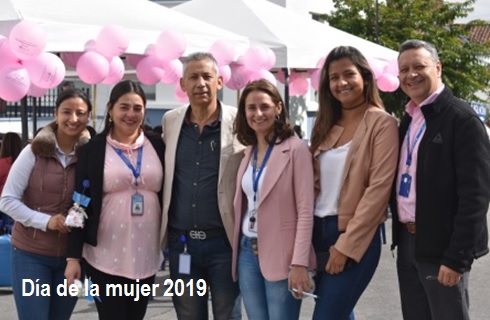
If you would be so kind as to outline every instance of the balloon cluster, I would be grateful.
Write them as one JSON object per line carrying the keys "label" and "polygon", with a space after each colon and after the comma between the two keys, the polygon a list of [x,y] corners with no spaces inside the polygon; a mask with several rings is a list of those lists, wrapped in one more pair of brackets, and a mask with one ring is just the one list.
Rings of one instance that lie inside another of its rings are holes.
{"label": "balloon cluster", "polygon": [[187,42],[183,34],[174,30],[166,30],[160,34],[155,43],[147,46],[144,55],[130,54],[126,54],[126,60],[130,66],[136,69],[136,74],[139,81],[144,84],[149,85],[154,85],[160,82],[166,84],[175,85],[175,94],[177,99],[180,100],[187,97],[178,84],[179,80],[182,76],[183,65],[179,59],[184,53],[187,47]]}
{"label": "balloon cluster", "polygon": [[[236,62],[230,59],[226,60],[220,58],[216,58],[220,67],[220,71],[223,69],[230,69],[230,75],[227,80],[222,73],[224,85],[233,90],[239,90],[243,88],[251,81],[261,79],[265,79],[276,85],[276,79],[273,74],[269,71],[276,63],[276,57],[273,51],[268,47],[253,45],[246,50],[243,55],[238,58]],[[225,42],[221,40],[217,42],[210,48],[210,52],[216,57],[219,57],[224,54],[227,50],[230,50],[230,45],[224,45]],[[228,56],[231,56],[231,52],[229,52]],[[235,55],[233,50],[233,56]]]}
{"label": "balloon cluster", "polygon": [[43,51],[45,47],[47,37],[43,30],[35,23],[25,20],[16,24],[11,30],[8,38],[0,35],[0,98],[12,102],[17,101],[28,95],[39,97],[44,95],[49,89],[54,88],[62,82],[65,76],[66,70],[62,60],[57,55]]}
{"label": "balloon cluster", "polygon": [[387,64],[379,60],[375,59],[368,58],[368,62],[374,74],[378,88],[384,92],[392,92],[397,90],[399,86],[398,72],[398,68],[397,59],[390,60]]}
{"label": "balloon cluster", "polygon": [[96,84],[101,83],[110,85],[118,82],[123,78],[125,71],[124,63],[120,57],[127,49],[129,45],[129,35],[126,29],[117,25],[107,25],[101,29],[95,40],[91,39],[86,42],[84,48],[84,52],[62,52],[60,55],[66,65],[76,68],[77,74],[82,81],[88,84]]}

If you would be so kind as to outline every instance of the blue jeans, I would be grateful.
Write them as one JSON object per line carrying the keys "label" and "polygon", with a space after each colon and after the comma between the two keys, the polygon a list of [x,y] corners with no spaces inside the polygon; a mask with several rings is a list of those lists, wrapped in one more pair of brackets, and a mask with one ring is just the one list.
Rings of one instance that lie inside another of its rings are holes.
{"label": "blue jeans", "polygon": [[[12,246],[12,286],[19,320],[62,320],[69,319],[74,309],[78,298],[69,296],[59,296],[57,292],[58,285],[63,283],[66,264],[66,257],[53,257],[29,253]],[[32,283],[26,281],[25,288],[25,293],[29,295],[32,290],[33,294],[29,296],[23,296],[23,279],[31,279]],[[49,285],[49,290],[43,291],[42,289],[48,287],[43,284]],[[39,284],[39,293],[37,297],[36,288]],[[49,292],[49,296],[41,296]]]}
{"label": "blue jeans", "polygon": [[259,257],[254,255],[251,238],[242,235],[241,239],[240,250],[238,260],[238,276],[240,289],[248,318],[254,320],[274,320],[278,319],[285,320],[297,320],[299,316],[301,304],[301,300],[296,300],[288,290],[288,279],[277,281],[269,281],[265,279],[261,273],[259,263]]}
{"label": "blue jeans", "polygon": [[[179,256],[184,250],[184,244],[179,241],[180,234],[176,233],[171,230],[169,234],[169,256],[170,276],[174,283],[180,278],[186,283],[192,279],[195,282],[200,279],[204,279],[212,293],[211,298],[213,313],[213,318],[217,320],[229,320],[233,312],[236,300],[239,294],[238,284],[232,280],[231,273],[231,267],[232,251],[226,234],[203,240],[194,240],[187,237],[187,251],[191,256],[191,270],[190,275],[179,274]],[[174,295],[172,299],[178,319],[187,320],[208,320],[208,293],[201,297],[195,293],[192,296],[187,292],[180,296]],[[235,315],[234,315],[235,320],[240,318]]]}
{"label": "blue jeans", "polygon": [[[372,278],[379,262],[381,251],[381,243],[380,230],[378,228],[367,250],[359,263],[352,262],[342,273],[335,275],[328,274],[323,270],[317,270],[316,283],[316,294],[320,297],[316,301],[313,317],[314,320],[341,320],[354,319],[353,310],[361,295],[368,285]],[[341,233],[338,230],[338,220],[337,216],[331,216],[324,218],[319,218],[315,217],[313,237],[313,244],[316,252],[324,252],[334,245]]]}

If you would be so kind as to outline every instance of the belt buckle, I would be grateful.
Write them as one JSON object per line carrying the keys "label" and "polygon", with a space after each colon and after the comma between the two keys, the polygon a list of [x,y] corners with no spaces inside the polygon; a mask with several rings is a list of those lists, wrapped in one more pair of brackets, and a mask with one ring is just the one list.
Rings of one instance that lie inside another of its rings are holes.
{"label": "belt buckle", "polygon": [[191,239],[198,240],[205,240],[206,238],[206,233],[204,231],[200,230],[192,230],[188,232]]}
{"label": "belt buckle", "polygon": [[410,222],[405,225],[408,232],[412,234],[415,234],[416,232],[416,224],[411,222]]}

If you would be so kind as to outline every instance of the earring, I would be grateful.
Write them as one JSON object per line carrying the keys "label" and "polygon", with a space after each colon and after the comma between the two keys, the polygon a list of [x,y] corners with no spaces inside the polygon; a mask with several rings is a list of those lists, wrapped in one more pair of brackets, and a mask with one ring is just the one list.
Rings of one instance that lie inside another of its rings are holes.
{"label": "earring", "polygon": [[113,119],[112,121],[112,117],[109,117],[109,123],[112,123]]}

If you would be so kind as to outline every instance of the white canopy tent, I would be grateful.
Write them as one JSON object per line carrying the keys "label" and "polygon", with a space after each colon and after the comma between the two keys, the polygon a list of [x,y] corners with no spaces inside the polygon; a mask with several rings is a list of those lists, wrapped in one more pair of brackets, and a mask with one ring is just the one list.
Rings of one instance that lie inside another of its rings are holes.
{"label": "white canopy tent", "polygon": [[195,17],[225,29],[248,37],[252,43],[264,45],[272,49],[276,55],[276,68],[315,68],[319,59],[327,55],[330,50],[339,45],[349,45],[358,48],[365,56],[387,61],[397,58],[397,52],[387,48],[316,21],[312,19],[265,0],[192,0],[173,8],[173,10]]}
{"label": "white canopy tent", "polygon": [[87,41],[96,38],[102,27],[113,24],[125,27],[129,34],[130,40],[127,53],[143,54],[148,44],[155,43],[160,33],[166,30],[178,31],[185,35],[188,46],[184,55],[190,52],[207,50],[214,41],[221,39],[227,39],[234,43],[239,51],[245,50],[249,43],[246,38],[220,28],[146,0],[1,0],[0,5],[0,35],[8,36],[12,27],[21,20],[30,20],[40,25],[47,34],[46,52],[76,52],[84,51],[84,46]]}

